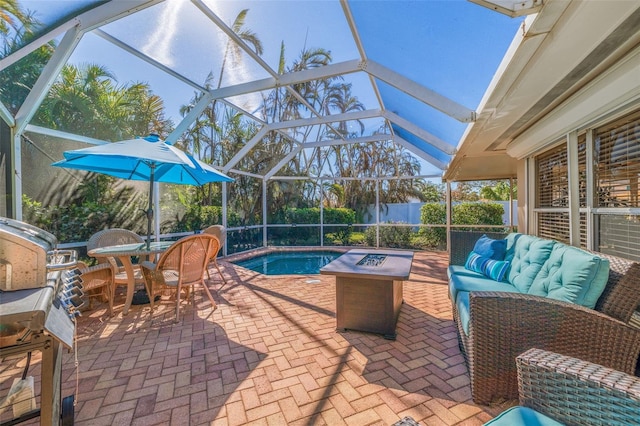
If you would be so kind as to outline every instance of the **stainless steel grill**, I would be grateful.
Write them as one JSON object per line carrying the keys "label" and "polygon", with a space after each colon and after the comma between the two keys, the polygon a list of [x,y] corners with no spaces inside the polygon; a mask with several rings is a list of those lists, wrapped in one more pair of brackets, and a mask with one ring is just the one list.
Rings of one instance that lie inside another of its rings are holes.
{"label": "stainless steel grill", "polygon": [[[32,351],[42,351],[40,408],[13,410],[14,417],[5,423],[14,424],[40,416],[40,424],[73,424],[72,405],[62,403],[60,383],[62,348],[73,349],[74,341],[76,308],[81,304],[82,293],[79,272],[75,269],[76,255],[74,251],[56,249],[57,239],[52,234],[31,225],[7,218],[0,218],[0,358],[22,354],[28,358],[22,380],[27,376]],[[6,402],[13,395],[7,395]],[[67,406],[66,414],[63,405]]]}

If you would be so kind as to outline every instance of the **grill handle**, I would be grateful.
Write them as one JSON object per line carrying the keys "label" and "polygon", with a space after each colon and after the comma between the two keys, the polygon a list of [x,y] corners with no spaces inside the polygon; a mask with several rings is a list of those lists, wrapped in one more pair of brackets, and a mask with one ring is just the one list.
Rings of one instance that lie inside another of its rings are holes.
{"label": "grill handle", "polygon": [[47,271],[54,271],[67,270],[73,268],[77,265],[77,252],[74,250],[55,250],[47,252],[48,259],[47,266]]}

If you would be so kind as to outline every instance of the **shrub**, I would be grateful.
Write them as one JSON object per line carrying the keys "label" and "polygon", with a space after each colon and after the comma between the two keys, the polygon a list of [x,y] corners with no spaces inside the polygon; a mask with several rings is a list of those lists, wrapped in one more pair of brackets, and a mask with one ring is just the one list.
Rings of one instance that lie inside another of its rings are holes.
{"label": "shrub", "polygon": [[[466,202],[453,206],[452,217],[452,223],[460,225],[466,224],[473,225],[502,225],[503,223],[502,217],[504,212],[504,209],[502,205],[498,203],[476,203]],[[470,229],[491,231],[496,229],[494,228],[468,228]]]}
{"label": "shrub", "polygon": [[[425,224],[440,225],[446,225],[446,206],[442,203],[425,203],[421,209],[421,223]],[[424,243],[431,247],[440,247],[443,241],[446,243],[446,227],[430,227],[428,228],[421,228],[419,233],[422,238]]]}
{"label": "shrub", "polygon": [[182,218],[176,217],[175,220],[163,224],[163,227],[168,228],[169,232],[188,232],[200,230],[208,226],[222,223],[222,210],[221,206],[203,206],[198,204],[198,205],[189,205]]}
{"label": "shrub", "polygon": [[[504,212],[503,204],[497,203],[473,202],[464,202],[453,206],[452,211],[452,224],[459,225],[503,225],[502,217]],[[424,224],[435,225],[446,225],[446,206],[442,203],[425,203],[421,209],[421,221]],[[444,227],[436,227],[422,228],[419,233],[421,238],[422,243],[427,244],[431,247],[438,248],[446,246],[446,228]],[[488,227],[486,228],[455,228],[462,230],[470,229],[484,231],[496,231],[496,227]]]}
{"label": "shrub", "polygon": [[[381,247],[396,248],[408,248],[411,244],[412,232],[410,227],[402,226],[380,226],[379,235]],[[365,232],[365,241],[368,246],[376,246],[376,226],[370,226]],[[387,222],[392,224],[395,222]]]}

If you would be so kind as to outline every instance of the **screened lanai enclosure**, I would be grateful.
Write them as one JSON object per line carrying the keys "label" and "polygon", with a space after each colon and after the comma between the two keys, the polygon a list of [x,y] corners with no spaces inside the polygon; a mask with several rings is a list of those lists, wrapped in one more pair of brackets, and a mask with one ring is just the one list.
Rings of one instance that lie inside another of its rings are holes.
{"label": "screened lanai enclosure", "polygon": [[637,218],[638,185],[634,171],[636,139],[626,130],[626,148],[607,148],[609,152],[625,151],[628,162],[622,173],[610,172],[615,156],[604,153],[604,135],[613,142],[622,131],[609,125],[637,123],[640,4],[627,1],[496,0],[448,1],[220,1],[212,0],[42,1],[14,0],[2,6],[0,77],[2,173],[0,215],[24,220],[51,231],[64,243],[81,244],[93,233],[106,227],[123,227],[144,233],[147,184],[51,167],[68,150],[155,134],[230,176],[235,181],[195,187],[156,184],[155,236],[184,235],[217,223],[228,227],[227,253],[268,245],[361,245],[445,249],[449,229],[518,230],[548,236],[595,250],[615,246],[618,252],[629,252],[635,241],[631,236],[604,243],[602,229]]}

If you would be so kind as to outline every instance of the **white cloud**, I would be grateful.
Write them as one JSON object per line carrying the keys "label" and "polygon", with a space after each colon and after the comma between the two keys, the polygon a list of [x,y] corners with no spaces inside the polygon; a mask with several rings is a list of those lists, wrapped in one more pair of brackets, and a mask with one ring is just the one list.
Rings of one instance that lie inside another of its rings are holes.
{"label": "white cloud", "polygon": [[156,31],[152,32],[150,37],[143,48],[143,52],[165,65],[170,67],[174,65],[174,59],[171,53],[172,49],[172,42],[178,32],[180,12],[180,10],[186,2],[182,0],[168,0],[159,20]]}

